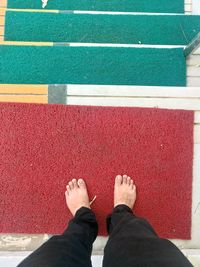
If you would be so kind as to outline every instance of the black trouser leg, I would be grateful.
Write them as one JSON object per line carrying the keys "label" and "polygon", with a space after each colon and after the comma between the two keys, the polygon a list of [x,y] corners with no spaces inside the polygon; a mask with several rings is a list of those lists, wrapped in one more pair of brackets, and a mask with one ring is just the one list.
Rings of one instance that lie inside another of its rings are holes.
{"label": "black trouser leg", "polygon": [[152,227],[145,219],[139,218],[133,215],[132,210],[128,206],[124,205],[119,205],[114,209],[112,214],[107,218],[107,224],[108,232],[110,236],[107,244],[105,248],[104,253],[103,267],[157,267],[155,266],[164,267],[191,267],[192,265],[176,246],[168,240],[159,238]]}
{"label": "black trouser leg", "polygon": [[50,239],[18,265],[18,267],[91,267],[91,259],[92,245],[97,235],[98,231],[98,227],[94,213],[88,208],[82,207],[77,212],[75,216],[69,223],[68,227],[62,235],[54,236]]}

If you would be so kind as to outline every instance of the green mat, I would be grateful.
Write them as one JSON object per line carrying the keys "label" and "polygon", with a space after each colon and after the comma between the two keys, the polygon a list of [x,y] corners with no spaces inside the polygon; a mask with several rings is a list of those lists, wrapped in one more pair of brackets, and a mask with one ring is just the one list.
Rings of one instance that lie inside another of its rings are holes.
{"label": "green mat", "polygon": [[0,65],[0,83],[17,84],[85,84],[130,85],[168,86],[186,86],[186,65],[185,58],[183,54],[183,49],[179,48],[173,49],[134,48],[98,47],[81,47],[39,46],[16,46],[0,45],[0,52],[1,56]]}
{"label": "green mat", "polygon": [[[68,1],[60,0],[49,0],[47,5],[44,9],[68,10],[82,10],[89,11],[93,10],[102,11],[112,11],[133,12],[147,12],[170,13],[184,13],[184,0],[66,0]],[[8,0],[8,8],[37,9],[42,9],[42,4],[41,0]]]}
{"label": "green mat", "polygon": [[148,44],[185,45],[191,42],[191,41],[200,30],[200,16],[192,16],[180,15],[176,16],[162,15],[102,15],[76,14],[66,14],[26,12],[11,12],[6,12],[5,35],[5,40],[15,41],[60,42],[111,43],[134,44]]}

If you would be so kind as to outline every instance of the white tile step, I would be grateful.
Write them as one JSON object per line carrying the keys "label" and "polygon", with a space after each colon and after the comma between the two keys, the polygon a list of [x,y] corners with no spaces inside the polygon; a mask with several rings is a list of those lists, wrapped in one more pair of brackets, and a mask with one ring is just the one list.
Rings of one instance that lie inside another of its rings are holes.
{"label": "white tile step", "polygon": [[[15,267],[26,257],[32,252],[30,251],[22,251],[18,252],[14,251],[16,252],[0,252],[0,266],[7,267]],[[195,267],[200,267],[200,249],[184,249],[186,250],[182,250],[182,251],[188,258],[194,266]],[[102,267],[102,262],[103,256],[101,255],[93,255],[92,257],[92,261],[93,267]]]}

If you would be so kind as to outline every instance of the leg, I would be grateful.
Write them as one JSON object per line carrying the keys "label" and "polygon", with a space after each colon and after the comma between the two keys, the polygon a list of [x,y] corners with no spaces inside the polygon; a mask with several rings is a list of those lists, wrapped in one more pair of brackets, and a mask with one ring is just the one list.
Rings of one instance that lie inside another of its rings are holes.
{"label": "leg", "polygon": [[185,256],[180,251],[177,247],[167,240],[159,238],[152,227],[145,219],[139,218],[133,215],[132,211],[136,198],[136,188],[130,178],[126,176],[117,176],[115,184],[115,194],[114,198],[115,200],[113,214],[107,218],[107,226],[110,237],[105,248],[103,267],[124,267],[122,266],[131,267],[153,267],[157,266],[168,267],[188,267],[192,266]]}
{"label": "leg", "polygon": [[92,245],[97,235],[98,227],[94,213],[90,210],[89,201],[85,184],[83,180],[79,180],[77,184],[75,179],[67,185],[66,198],[67,204],[74,217],[69,223],[68,227],[63,234],[58,236],[54,236],[34,252],[21,263],[19,267],[78,267],[91,267],[91,259]]}

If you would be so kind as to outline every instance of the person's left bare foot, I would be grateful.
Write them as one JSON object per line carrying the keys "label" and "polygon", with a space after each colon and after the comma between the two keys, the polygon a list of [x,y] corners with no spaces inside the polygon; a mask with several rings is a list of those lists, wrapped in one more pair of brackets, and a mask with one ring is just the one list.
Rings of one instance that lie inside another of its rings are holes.
{"label": "person's left bare foot", "polygon": [[73,216],[75,216],[76,211],[82,207],[85,207],[90,208],[90,206],[88,194],[86,185],[83,179],[79,179],[78,181],[75,179],[71,180],[66,187],[66,193],[65,191],[66,201],[67,205],[69,209]]}

